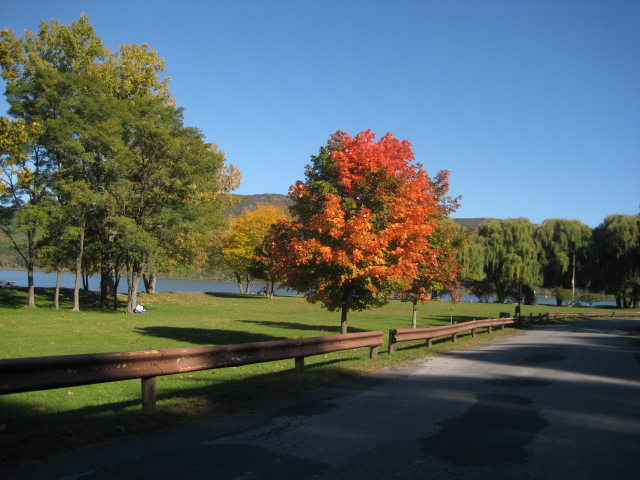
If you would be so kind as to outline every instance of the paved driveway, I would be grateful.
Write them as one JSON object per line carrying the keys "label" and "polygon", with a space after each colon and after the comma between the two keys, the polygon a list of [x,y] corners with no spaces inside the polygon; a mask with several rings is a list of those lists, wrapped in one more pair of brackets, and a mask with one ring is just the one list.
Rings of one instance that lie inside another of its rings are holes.
{"label": "paved driveway", "polygon": [[452,353],[423,359],[330,389],[265,406],[257,410],[202,422],[192,426],[128,439],[106,446],[93,447],[33,466],[6,479],[88,480],[125,479],[247,479],[455,479],[640,479],[640,320],[618,319],[536,327]]}

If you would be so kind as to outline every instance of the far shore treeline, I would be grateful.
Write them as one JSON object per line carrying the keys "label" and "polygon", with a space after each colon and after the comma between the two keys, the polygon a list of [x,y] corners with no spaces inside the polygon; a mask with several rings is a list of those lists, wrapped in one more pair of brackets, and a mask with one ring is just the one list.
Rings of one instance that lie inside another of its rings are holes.
{"label": "far shore treeline", "polygon": [[591,304],[603,294],[614,295],[618,306],[637,308],[640,294],[640,215],[610,215],[594,229],[577,220],[549,219],[538,225],[527,219],[451,219],[461,199],[449,197],[449,171],[429,175],[414,157],[409,142],[387,134],[378,139],[370,130],[353,135],[337,130],[304,170],[305,179],[292,186],[288,196],[269,194],[253,196],[254,204],[245,205],[248,197],[234,195],[242,176],[215,144],[206,143],[201,130],[184,125],[182,111],[171,94],[162,59],[149,45],[120,45],[116,53],[105,48],[86,15],[65,26],[56,21],[41,22],[39,30],[17,37],[9,30],[0,31],[0,67],[9,106],[8,117],[0,118],[0,267],[26,267],[29,278],[28,307],[35,307],[33,269],[76,273],[73,310],[80,310],[79,293],[83,276],[100,274],[100,306],[118,308],[116,291],[121,277],[127,279],[127,313],[134,311],[139,280],[151,294],[158,274],[236,279],[241,293],[255,278],[269,282],[265,295],[281,284],[305,295],[308,301],[339,312],[345,333],[347,312],[384,305],[390,297],[413,302],[414,314],[418,304],[446,291],[455,299],[463,288],[479,298],[535,303],[535,287],[551,288],[559,304],[572,298]]}

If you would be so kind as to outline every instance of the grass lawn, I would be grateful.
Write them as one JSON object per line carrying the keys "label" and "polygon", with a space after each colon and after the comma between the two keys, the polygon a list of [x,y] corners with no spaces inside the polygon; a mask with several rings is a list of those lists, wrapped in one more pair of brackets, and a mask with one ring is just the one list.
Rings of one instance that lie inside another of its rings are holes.
{"label": "grass lawn", "polygon": [[[88,443],[95,443],[250,407],[260,403],[322,388],[329,385],[427,355],[432,355],[514,332],[509,328],[473,338],[463,333],[455,344],[447,340],[437,341],[428,349],[420,342],[399,344],[396,355],[387,355],[387,345],[383,346],[377,359],[369,359],[369,348],[308,357],[305,361],[305,379],[296,379],[293,359],[157,378],[157,412],[142,413],[140,380],[133,380],[0,396],[0,465],[15,466],[38,458],[61,453]],[[60,310],[52,310],[52,289],[36,289],[37,309],[27,309],[25,288],[0,288],[0,359],[7,358],[127,351],[230,344],[340,334],[340,314],[329,312],[298,297],[266,297],[208,293],[160,293],[140,296],[148,314],[130,315],[96,308],[96,293],[83,295],[80,312],[71,312],[70,291],[65,291]],[[485,318],[497,318],[500,312],[515,313],[514,305],[438,302],[419,306],[418,328]],[[383,330],[386,343],[389,328],[411,328],[411,304],[392,301],[381,309],[349,313],[349,332]],[[527,306],[522,313],[535,315],[549,311],[576,311],[580,309],[542,306]]]}

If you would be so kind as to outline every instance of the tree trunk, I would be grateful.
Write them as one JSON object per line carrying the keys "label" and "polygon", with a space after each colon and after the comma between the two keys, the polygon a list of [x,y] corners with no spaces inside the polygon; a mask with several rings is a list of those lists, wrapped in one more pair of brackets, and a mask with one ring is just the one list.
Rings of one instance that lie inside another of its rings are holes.
{"label": "tree trunk", "polygon": [[60,290],[61,272],[59,268],[56,273],[56,281],[54,295],[54,304],[53,308],[55,309],[59,309],[59,296]]}
{"label": "tree trunk", "polygon": [[250,293],[253,277],[251,275],[247,274],[246,277],[246,289],[245,293],[248,294]]}
{"label": "tree trunk", "polygon": [[139,281],[142,276],[142,265],[138,262],[134,262],[132,267],[129,270],[127,277],[128,297],[128,301],[126,311],[127,315],[133,313],[137,302],[137,292]]}
{"label": "tree trunk", "polygon": [[157,280],[157,274],[156,270],[152,270],[149,275],[143,274],[142,278],[145,286],[145,290],[147,294],[151,294],[155,293],[156,286]]}
{"label": "tree trunk", "polygon": [[114,262],[113,275],[113,308],[116,312],[118,309],[118,290],[119,284],[121,279],[120,274],[121,267],[119,258],[117,256]]}
{"label": "tree trunk", "polygon": [[78,242],[78,250],[76,258],[76,275],[74,289],[73,299],[74,303],[73,306],[72,311],[80,311],[79,299],[80,285],[80,279],[82,275],[82,261],[84,242],[84,237],[85,233],[84,226],[84,216],[80,222],[80,232]]}
{"label": "tree trunk", "polygon": [[412,303],[412,329],[416,329],[417,327],[417,316],[418,300],[413,298]]}
{"label": "tree trunk", "polygon": [[341,316],[341,333],[346,335],[347,331],[347,317],[348,309],[346,305],[342,305]]}
{"label": "tree trunk", "polygon": [[118,273],[116,273],[113,279],[113,309],[116,310],[118,309],[118,298],[117,294],[119,285],[119,283],[121,279]]}
{"label": "tree trunk", "polygon": [[103,263],[101,267],[100,282],[100,308],[106,308],[109,303],[109,298],[113,292],[112,293],[113,283],[113,267],[107,262],[105,262],[105,256],[103,256]]}
{"label": "tree trunk", "polygon": [[27,263],[28,277],[28,308],[36,308],[35,299],[34,275],[35,261],[35,230],[30,230],[27,235],[28,237],[28,259]]}
{"label": "tree trunk", "polygon": [[244,294],[245,293],[244,290],[242,279],[240,275],[238,273],[234,272],[237,282],[240,293],[240,294]]}

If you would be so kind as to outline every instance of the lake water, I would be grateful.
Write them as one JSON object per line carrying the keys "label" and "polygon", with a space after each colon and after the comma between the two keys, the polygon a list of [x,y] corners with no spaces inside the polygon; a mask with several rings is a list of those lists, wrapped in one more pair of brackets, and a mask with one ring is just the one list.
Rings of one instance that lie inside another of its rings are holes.
{"label": "lake water", "polygon": [[[240,293],[236,282],[221,281],[164,278],[158,278],[155,291],[162,292],[207,292],[230,293]],[[27,270],[20,270],[0,269],[0,280],[15,281],[16,286],[27,287]],[[35,287],[54,288],[56,280],[56,274],[37,271],[33,273]],[[62,273],[61,278],[61,288],[73,288],[75,283],[75,275],[70,273]],[[95,291],[99,290],[100,276],[92,276],[89,280],[89,288]],[[545,304],[555,307],[555,298],[549,297],[538,297],[538,304]],[[257,281],[252,284],[251,293],[255,293],[266,284],[262,281]],[[122,278],[119,285],[118,293],[126,293],[127,289],[126,278]],[[282,296],[296,295],[298,293],[276,288],[276,294]],[[478,302],[477,298],[471,295],[463,294],[462,302]],[[593,306],[615,306],[615,302],[611,301],[595,302]],[[137,291],[144,291],[144,286],[141,280]],[[450,296],[443,296],[442,300],[450,300]],[[505,305],[505,308],[510,308],[510,305]]]}
{"label": "lake water", "polygon": [[[156,286],[156,292],[208,292],[231,293],[240,293],[236,282],[165,278],[158,278]],[[16,286],[27,287],[28,283],[26,270],[18,270],[0,269],[0,280],[15,281]],[[34,274],[34,283],[35,287],[55,288],[56,274],[37,271]],[[74,288],[75,282],[75,274],[67,273],[61,273],[61,288]],[[100,277],[96,275],[89,278],[89,289],[98,292],[100,285]],[[119,284],[118,293],[126,293],[127,289],[126,277],[122,277]],[[251,293],[255,293],[266,284],[262,281],[255,281],[251,287]],[[295,295],[295,293],[282,289],[276,289],[276,295]],[[144,292],[144,285],[141,280],[138,287],[139,292]]]}

